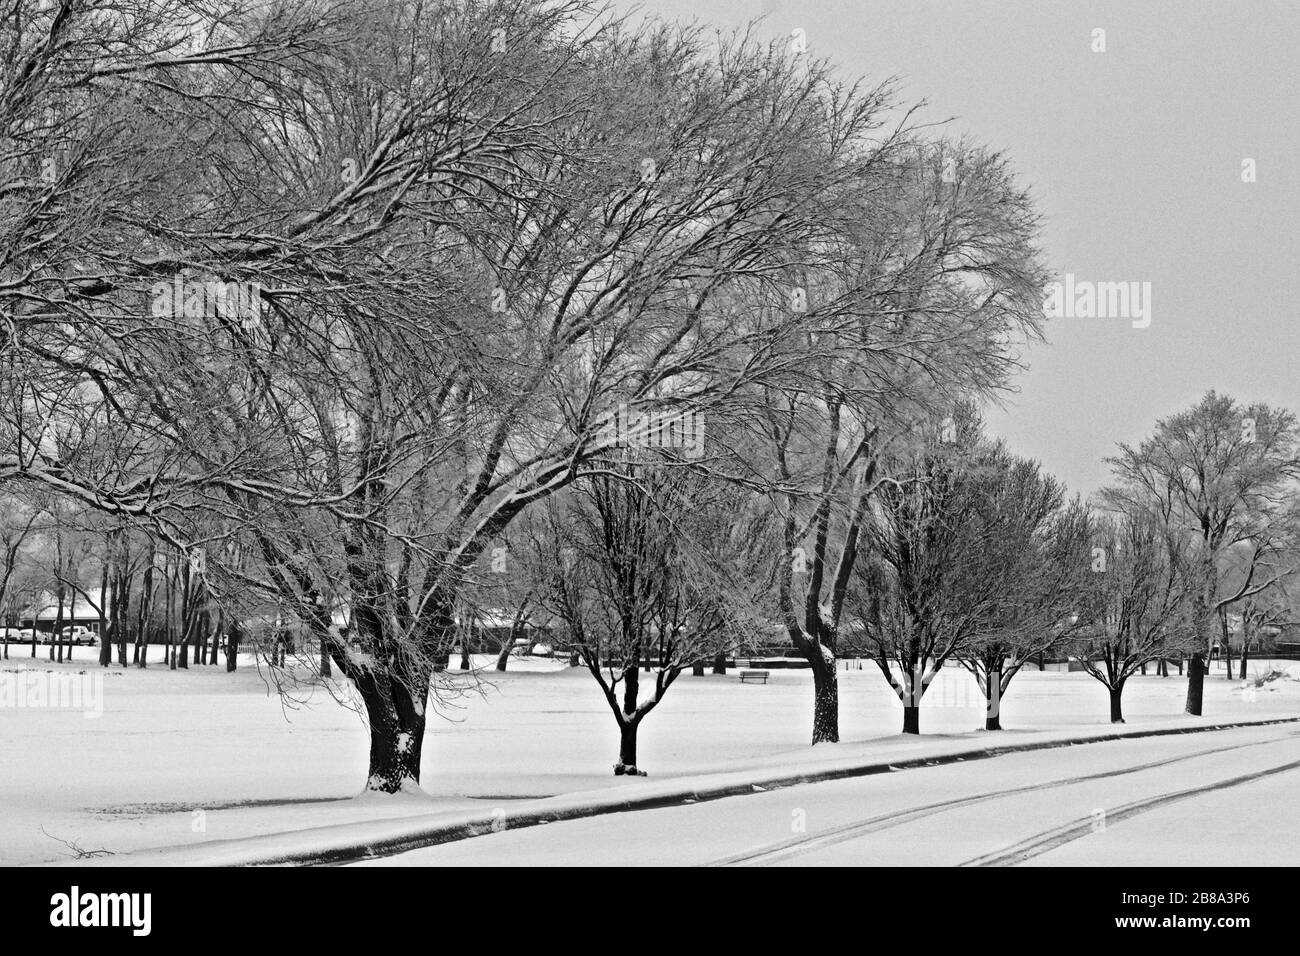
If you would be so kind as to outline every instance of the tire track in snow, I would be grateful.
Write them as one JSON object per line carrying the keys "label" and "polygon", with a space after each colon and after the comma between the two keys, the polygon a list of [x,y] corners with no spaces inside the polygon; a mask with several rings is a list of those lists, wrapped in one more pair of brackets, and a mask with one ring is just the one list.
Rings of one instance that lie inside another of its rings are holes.
{"label": "tire track in snow", "polygon": [[[1086,836],[1094,832],[1095,820],[1089,816],[1043,832],[997,852],[974,858],[958,866],[1013,866]],[[1189,788],[1135,801],[1117,808],[1104,810],[1106,823],[1125,820],[1164,806],[1204,794],[1243,785],[1261,779],[1300,768],[1300,759],[1281,765],[1198,787]]]}
{"label": "tire track in snow", "polygon": [[708,862],[703,866],[769,865],[855,839],[868,834],[902,825],[942,812],[1009,796],[1052,789],[1140,772],[1228,751],[1288,741],[1289,737],[1213,748],[1124,768],[1056,780],[938,802],[904,810],[883,814],[809,835],[797,837],[755,850]]}

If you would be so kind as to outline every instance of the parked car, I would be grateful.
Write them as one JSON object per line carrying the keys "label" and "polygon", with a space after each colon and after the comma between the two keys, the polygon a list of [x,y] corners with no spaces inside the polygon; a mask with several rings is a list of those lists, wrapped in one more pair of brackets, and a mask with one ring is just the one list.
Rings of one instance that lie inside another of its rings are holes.
{"label": "parked car", "polygon": [[83,644],[93,646],[95,645],[95,635],[87,628],[83,626],[68,626],[63,629],[61,633],[63,640],[67,641],[75,645],[79,645]]}
{"label": "parked car", "polygon": [[15,627],[0,628],[0,637],[2,637],[11,643],[30,641],[30,631]]}
{"label": "parked car", "polygon": [[[32,643],[33,638],[33,632],[31,627],[23,627],[21,628],[8,628],[10,642]],[[53,639],[53,632],[39,629],[35,630],[35,640],[37,644],[51,644]]]}

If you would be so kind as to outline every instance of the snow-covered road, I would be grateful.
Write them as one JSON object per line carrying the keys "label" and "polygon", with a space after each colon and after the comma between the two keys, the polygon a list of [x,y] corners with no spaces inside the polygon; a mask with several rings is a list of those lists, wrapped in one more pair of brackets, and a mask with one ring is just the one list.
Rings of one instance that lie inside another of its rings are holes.
{"label": "snow-covered road", "polygon": [[614,814],[499,833],[371,861],[358,865],[855,865],[1262,865],[1300,864],[1300,821],[1293,812],[1295,788],[1300,784],[1300,727],[1286,724],[1271,727],[1099,743],[804,786],[671,808]]}

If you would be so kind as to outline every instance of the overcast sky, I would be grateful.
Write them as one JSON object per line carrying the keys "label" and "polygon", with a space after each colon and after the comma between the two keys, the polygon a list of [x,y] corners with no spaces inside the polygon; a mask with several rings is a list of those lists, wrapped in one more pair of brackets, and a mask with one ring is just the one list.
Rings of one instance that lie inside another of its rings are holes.
{"label": "overcast sky", "polygon": [[[1300,277],[1300,3],[1289,0],[1093,2],[1041,0],[645,0],[642,9],[673,18],[733,26],[766,14],[765,29],[776,35],[803,28],[811,54],[832,58],[845,72],[880,79],[900,74],[907,100],[929,100],[928,119],[954,118],[953,127],[1009,153],[1045,219],[1043,243],[1050,268],[1083,280],[1151,282],[1151,326],[1137,330],[1128,319],[1054,319],[1048,326],[1048,345],[1033,348],[1006,411],[992,411],[989,425],[1019,453],[1038,458],[1073,490],[1089,493],[1108,480],[1102,457],[1150,432],[1155,420],[1191,404],[1209,389],[1300,410],[1299,338],[1296,284]],[[1255,159],[1257,182],[1242,183],[1242,161]],[[1106,53],[1092,52],[1094,28],[1106,30]]]}

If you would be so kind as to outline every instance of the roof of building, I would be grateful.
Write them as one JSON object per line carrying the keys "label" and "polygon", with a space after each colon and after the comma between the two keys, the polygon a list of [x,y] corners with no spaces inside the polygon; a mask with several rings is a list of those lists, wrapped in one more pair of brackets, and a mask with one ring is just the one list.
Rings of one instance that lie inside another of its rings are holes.
{"label": "roof of building", "polygon": [[[104,605],[101,588],[85,588],[85,593],[75,592],[70,589],[63,599],[63,619],[98,617],[100,607],[107,614],[112,604]],[[59,616],[59,602],[57,597],[52,591],[43,591],[34,603],[23,610],[22,617],[31,620],[33,607],[37,608],[36,621],[56,621]]]}

